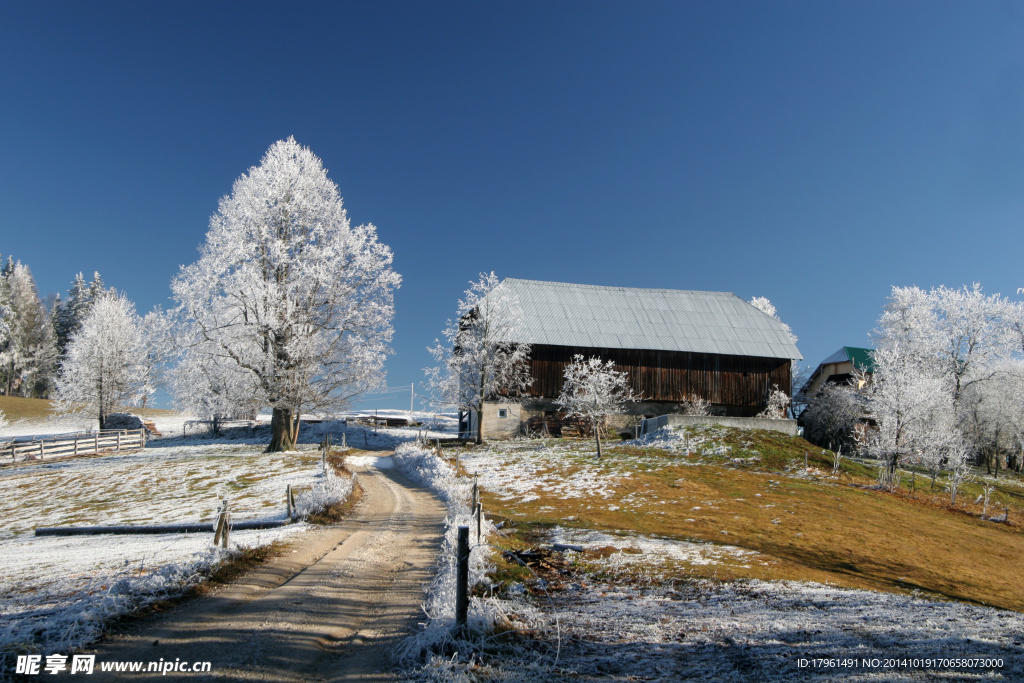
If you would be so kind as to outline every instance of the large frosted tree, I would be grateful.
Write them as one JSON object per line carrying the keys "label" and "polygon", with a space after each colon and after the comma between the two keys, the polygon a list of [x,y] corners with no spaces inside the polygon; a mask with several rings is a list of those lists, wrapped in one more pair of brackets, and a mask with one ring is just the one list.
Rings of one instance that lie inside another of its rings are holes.
{"label": "large frosted tree", "polygon": [[318,157],[291,138],[272,144],[260,163],[236,180],[231,194],[221,199],[196,263],[182,269],[171,285],[183,316],[192,329],[196,353],[205,354],[210,362],[229,364],[246,377],[260,403],[273,408],[272,435],[267,451],[292,450],[297,439],[301,411],[331,408],[383,383],[385,358],[392,335],[393,293],[402,278],[392,270],[392,251],[378,241],[374,225],[351,226],[340,196]]}
{"label": "large frosted tree", "polygon": [[528,363],[530,344],[520,342],[525,317],[518,297],[507,288],[502,287],[498,277],[492,272],[484,274],[465,291],[465,298],[459,301],[456,318],[448,321],[443,333],[445,343],[435,339],[435,346],[427,348],[439,365],[426,369],[429,387],[437,404],[477,414],[476,442],[482,442],[484,401],[497,400],[512,400],[532,382]]}

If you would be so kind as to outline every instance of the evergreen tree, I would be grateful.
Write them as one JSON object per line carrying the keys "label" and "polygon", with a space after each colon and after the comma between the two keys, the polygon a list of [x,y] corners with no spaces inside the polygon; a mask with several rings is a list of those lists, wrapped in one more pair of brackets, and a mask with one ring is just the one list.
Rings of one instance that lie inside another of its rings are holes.
{"label": "evergreen tree", "polygon": [[4,292],[0,295],[7,310],[5,321],[6,337],[0,356],[0,369],[6,394],[30,397],[48,397],[52,387],[56,353],[51,319],[39,297],[37,289],[29,268],[19,262],[12,262],[9,257],[8,263],[0,274],[3,283],[0,287]]}
{"label": "evergreen tree", "polygon": [[81,327],[83,321],[88,314],[96,297],[96,292],[103,292],[103,286],[99,274],[95,273],[93,284],[87,284],[81,271],[76,276],[68,293],[67,299],[58,303],[54,311],[53,321],[58,354],[61,361],[64,359],[68,343],[73,336]]}

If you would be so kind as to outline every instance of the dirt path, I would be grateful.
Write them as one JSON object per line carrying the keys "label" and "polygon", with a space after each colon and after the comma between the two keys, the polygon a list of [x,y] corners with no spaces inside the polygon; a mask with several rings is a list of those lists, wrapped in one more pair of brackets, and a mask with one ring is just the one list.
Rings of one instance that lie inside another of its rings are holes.
{"label": "dirt path", "polygon": [[167,673],[191,680],[287,681],[391,681],[389,654],[421,615],[423,583],[429,581],[445,518],[442,505],[429,493],[390,467],[390,458],[384,458],[375,466],[354,466],[365,495],[348,518],[332,528],[307,533],[290,553],[255,571],[211,597],[191,602],[156,618],[145,620],[128,634],[115,636],[97,646],[95,680],[139,680],[154,676],[135,673],[100,673],[99,663],[115,661],[212,662],[212,675]]}

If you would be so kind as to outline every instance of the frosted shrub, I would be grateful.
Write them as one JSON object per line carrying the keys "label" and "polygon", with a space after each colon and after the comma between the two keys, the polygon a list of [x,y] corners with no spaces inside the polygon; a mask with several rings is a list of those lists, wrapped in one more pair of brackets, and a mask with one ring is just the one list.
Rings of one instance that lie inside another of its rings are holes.
{"label": "frosted shrub", "polygon": [[322,513],[329,509],[333,505],[342,503],[348,499],[352,492],[355,481],[355,475],[341,476],[335,474],[332,468],[327,468],[318,478],[311,491],[298,497],[296,501],[296,513],[303,518]]}
{"label": "frosted shrub", "polygon": [[766,408],[755,416],[758,418],[767,419],[785,419],[790,403],[790,397],[784,392],[779,389],[778,385],[773,385],[772,391],[768,394]]}
{"label": "frosted shrub", "polygon": [[681,404],[681,408],[684,415],[699,416],[711,416],[711,403],[707,400],[695,394],[687,397]]}

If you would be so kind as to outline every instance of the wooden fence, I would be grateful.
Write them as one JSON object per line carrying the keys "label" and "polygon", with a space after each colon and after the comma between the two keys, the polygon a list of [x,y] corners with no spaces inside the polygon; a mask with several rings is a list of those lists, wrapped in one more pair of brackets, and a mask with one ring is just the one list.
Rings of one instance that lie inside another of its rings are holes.
{"label": "wooden fence", "polygon": [[134,430],[105,430],[58,435],[42,438],[31,437],[15,438],[9,441],[0,441],[0,463],[6,462],[11,463],[21,461],[41,460],[108,451],[134,450],[144,448],[146,443],[146,428]]}

